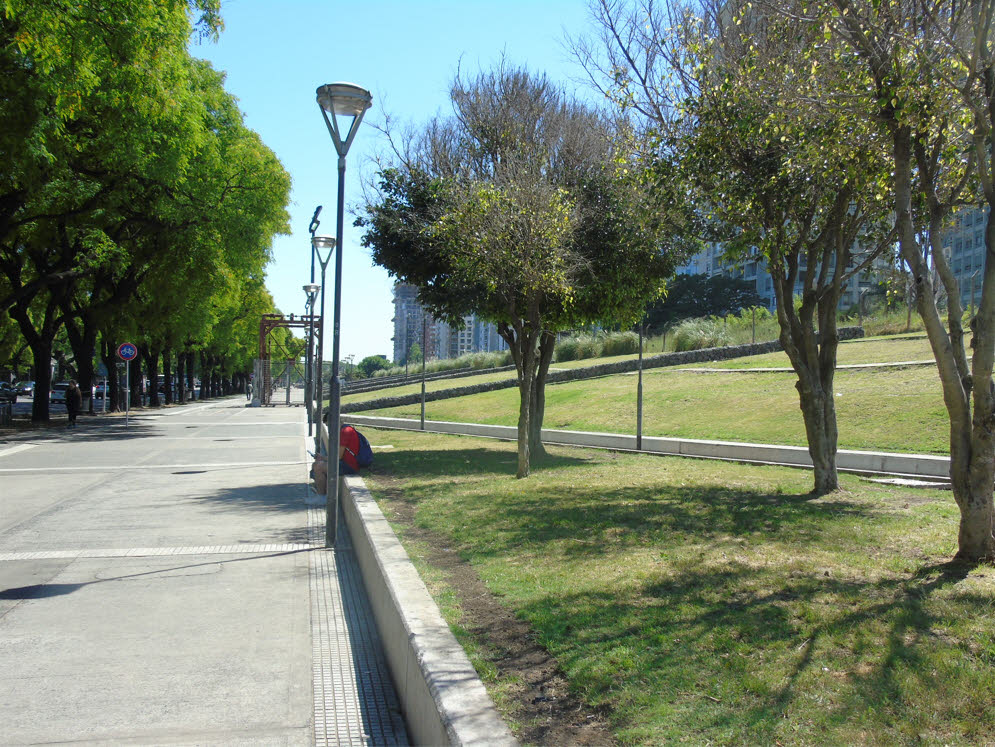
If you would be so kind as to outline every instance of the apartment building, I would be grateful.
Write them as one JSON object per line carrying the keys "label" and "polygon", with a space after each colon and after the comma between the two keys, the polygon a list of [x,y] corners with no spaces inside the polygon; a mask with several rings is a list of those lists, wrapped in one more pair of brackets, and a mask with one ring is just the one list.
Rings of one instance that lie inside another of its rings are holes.
{"label": "apartment building", "polygon": [[[761,258],[755,258],[742,262],[731,262],[723,257],[724,251],[722,244],[712,243],[676,270],[678,274],[703,274],[707,276],[724,275],[749,281],[755,285],[757,295],[764,299],[771,310],[776,309],[776,299],[773,282],[767,269],[767,262]],[[861,290],[874,285],[869,272],[863,272],[851,278],[840,299],[839,307],[844,310],[855,306],[859,301]],[[802,282],[798,281],[793,292],[799,296],[802,291]],[[799,271],[800,276],[805,270],[804,262]]]}
{"label": "apartment building", "polygon": [[985,235],[988,213],[988,207],[966,207],[956,212],[952,217],[951,223],[943,233],[942,242],[943,251],[949,262],[953,273],[959,284],[961,302],[963,309],[969,309],[980,300],[983,270],[985,265]]}
{"label": "apartment building", "polygon": [[417,286],[396,282],[393,291],[394,312],[393,361],[399,363],[405,360],[412,345],[416,343],[425,351],[427,360],[453,358],[469,353],[498,351],[507,349],[507,345],[497,332],[495,324],[483,321],[471,314],[464,317],[462,326],[457,327],[435,318],[417,302]]}

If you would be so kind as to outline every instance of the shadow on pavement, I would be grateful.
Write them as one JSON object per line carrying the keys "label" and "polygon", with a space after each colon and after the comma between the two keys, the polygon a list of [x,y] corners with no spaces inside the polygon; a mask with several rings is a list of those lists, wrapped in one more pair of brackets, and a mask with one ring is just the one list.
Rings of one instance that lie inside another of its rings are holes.
{"label": "shadow on pavement", "polygon": [[[233,509],[251,509],[270,512],[303,512],[306,508],[306,484],[302,482],[293,482],[264,485],[225,488],[209,495],[201,496],[198,500]],[[177,471],[172,474],[179,475],[197,474],[198,470]],[[245,469],[242,465],[233,469]],[[212,472],[217,470],[212,468]]]}
{"label": "shadow on pavement", "polygon": [[[145,572],[98,579],[91,581],[72,584],[63,583],[39,584],[0,590],[0,600],[21,600],[49,598],[69,594],[87,586],[112,581],[148,576],[206,566],[232,563],[292,555],[312,551],[319,548],[306,548],[275,553],[255,554],[232,558],[222,557],[205,562],[157,569]],[[128,559],[139,559],[143,556],[137,556]],[[148,558],[161,556],[144,556]]]}

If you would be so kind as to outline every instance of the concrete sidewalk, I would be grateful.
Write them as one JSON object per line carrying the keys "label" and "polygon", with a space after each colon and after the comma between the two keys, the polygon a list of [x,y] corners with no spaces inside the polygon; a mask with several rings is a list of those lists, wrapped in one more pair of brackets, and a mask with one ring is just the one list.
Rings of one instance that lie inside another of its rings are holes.
{"label": "concrete sidewalk", "polygon": [[0,744],[403,744],[408,740],[346,537],[336,552],[322,549],[324,510],[308,503],[305,411],[300,408],[247,408],[243,397],[134,415],[127,430],[122,419],[81,420],[77,430],[14,435],[0,445]]}

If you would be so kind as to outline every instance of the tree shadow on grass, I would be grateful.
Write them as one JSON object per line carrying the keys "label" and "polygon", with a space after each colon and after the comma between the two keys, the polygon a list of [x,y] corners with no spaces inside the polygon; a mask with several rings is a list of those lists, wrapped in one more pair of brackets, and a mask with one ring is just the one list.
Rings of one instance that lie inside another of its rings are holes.
{"label": "tree shadow on grass", "polygon": [[605,548],[652,543],[661,537],[676,534],[686,535],[695,541],[726,537],[768,539],[785,539],[816,532],[821,525],[842,519],[871,515],[867,509],[841,498],[815,499],[806,494],[774,494],[707,485],[677,486],[626,487],[607,493],[579,485],[539,490],[536,495],[502,501],[493,518],[502,525],[502,551],[523,544],[540,544],[564,540],[575,540],[566,552],[573,554],[601,553]]}
{"label": "tree shadow on grass", "polygon": [[[539,548],[555,542],[558,553],[572,556],[595,555],[629,546],[652,544],[669,535],[687,535],[690,541],[728,537],[758,541],[815,538],[820,530],[841,520],[873,516],[875,510],[847,499],[844,493],[817,498],[809,494],[788,494],[736,488],[715,483],[590,486],[579,472],[576,481],[514,480],[516,454],[478,448],[431,451],[404,450],[390,453],[374,467],[373,474],[415,478],[422,483],[393,493],[391,498],[414,505],[433,496],[438,482],[449,482],[469,476],[468,490],[487,489],[488,480],[503,479],[498,488],[487,494],[487,501],[468,500],[464,523],[471,524],[487,526],[488,546],[468,548],[476,557],[500,555],[524,546]],[[549,455],[538,470],[579,467],[599,462],[599,458]]]}
{"label": "tree shadow on grass", "polygon": [[[569,673],[572,682],[592,704],[609,706],[624,715],[639,712],[682,714],[671,722],[657,721],[626,735],[627,740],[650,742],[676,739],[692,727],[703,742],[720,737],[731,742],[772,743],[791,734],[784,726],[811,719],[812,700],[820,702],[815,731],[794,735],[801,743],[813,739],[833,743],[842,738],[818,729],[850,728],[859,721],[872,741],[902,741],[929,725],[931,704],[920,701],[923,692],[933,692],[936,669],[951,660],[947,676],[963,667],[961,645],[940,635],[951,614],[971,618],[990,598],[968,592],[935,606],[929,601],[937,590],[960,581],[957,573],[934,573],[928,568],[915,575],[874,580],[827,577],[817,573],[800,576],[735,564],[725,568],[693,568],[622,591],[550,595],[526,604],[522,612]],[[992,687],[977,693],[976,709],[987,707]],[[975,664],[979,680],[987,667]]]}
{"label": "tree shadow on grass", "polygon": [[[418,478],[433,477],[445,478],[470,474],[482,476],[502,477],[514,480],[517,469],[517,452],[510,447],[506,452],[483,448],[432,450],[407,449],[392,451],[377,452],[371,473],[384,472]],[[557,455],[549,455],[535,460],[532,468],[537,471],[545,469],[574,466],[588,463],[589,459]]]}

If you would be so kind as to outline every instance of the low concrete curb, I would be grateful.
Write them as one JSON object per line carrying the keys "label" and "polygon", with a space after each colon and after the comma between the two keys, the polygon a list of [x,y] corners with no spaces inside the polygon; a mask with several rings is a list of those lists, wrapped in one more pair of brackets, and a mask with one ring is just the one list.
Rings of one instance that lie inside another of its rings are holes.
{"label": "low concrete curb", "polygon": [[499,716],[467,656],[454,637],[402,546],[394,534],[361,477],[343,477],[342,509],[377,625],[410,735],[418,745],[517,745],[516,741]]}
{"label": "low concrete curb", "polygon": [[[812,469],[812,463],[807,447],[802,447],[643,436],[641,451],[649,453],[799,467]],[[940,456],[847,450],[838,450],[836,467],[841,471],[914,477],[937,480],[949,478],[949,458]],[[542,434],[544,443],[636,451],[635,435],[543,429]],[[434,421],[425,421],[425,430],[431,432],[478,436],[507,440],[517,440],[516,427]],[[420,420],[349,414],[345,420],[356,425],[420,431]]]}
{"label": "low concrete curb", "polygon": [[[511,747],[518,744],[500,717],[470,661],[452,633],[405,551],[360,476],[341,477],[340,492],[342,511],[354,550],[410,736],[418,745],[494,745]],[[327,428],[321,425],[321,438],[327,444]]]}

